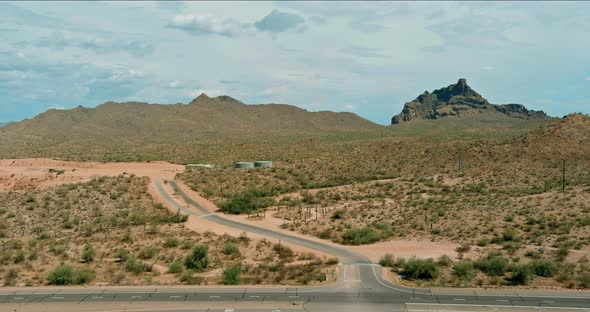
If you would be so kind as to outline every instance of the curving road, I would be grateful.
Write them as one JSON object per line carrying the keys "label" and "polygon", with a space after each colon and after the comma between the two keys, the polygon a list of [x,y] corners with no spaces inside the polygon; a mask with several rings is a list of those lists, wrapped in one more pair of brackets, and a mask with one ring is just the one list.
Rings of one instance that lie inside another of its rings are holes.
{"label": "curving road", "polygon": [[328,286],[316,287],[220,287],[216,288],[202,287],[158,288],[103,288],[81,289],[66,288],[52,289],[34,289],[0,290],[0,311],[3,304],[42,303],[59,303],[141,302],[160,301],[171,302],[175,301],[190,302],[208,302],[249,303],[282,302],[295,305],[307,311],[325,311],[335,309],[338,305],[340,311],[360,311],[400,311],[405,303],[426,303],[460,305],[471,304],[497,306],[524,306],[540,308],[559,307],[585,308],[590,312],[590,292],[565,292],[557,293],[528,291],[524,290],[510,291],[447,289],[415,289],[392,284],[381,278],[381,266],[372,263],[365,257],[343,248],[320,242],[227,219],[210,212],[184,193],[173,180],[167,181],[179,196],[194,209],[190,209],[177,202],[160,181],[154,181],[157,189],[165,199],[177,208],[193,217],[204,218],[219,224],[332,254],[341,260],[340,277],[337,283]]}

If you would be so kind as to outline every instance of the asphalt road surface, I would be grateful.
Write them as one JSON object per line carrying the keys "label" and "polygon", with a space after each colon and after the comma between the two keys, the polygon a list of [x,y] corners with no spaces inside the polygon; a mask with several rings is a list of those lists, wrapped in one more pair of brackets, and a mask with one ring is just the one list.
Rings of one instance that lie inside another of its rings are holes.
{"label": "asphalt road surface", "polygon": [[[292,309],[308,311],[333,311],[339,306],[338,311],[401,311],[405,303],[425,303],[459,305],[521,306],[590,308],[590,292],[556,292],[467,290],[457,289],[415,289],[392,284],[381,278],[381,266],[372,263],[365,257],[345,249],[281,232],[269,230],[227,219],[206,210],[180,190],[174,181],[167,181],[191,208],[185,207],[176,201],[166,190],[160,181],[155,181],[158,191],[170,202],[183,212],[195,217],[204,218],[219,224],[332,254],[341,260],[340,279],[332,285],[319,287],[225,287],[123,288],[61,288],[51,289],[37,288],[12,290],[8,289],[0,290],[0,310],[17,305],[21,310],[8,309],[5,311],[24,311],[28,304],[42,303],[47,304],[52,303],[56,304],[75,303],[94,304],[120,302],[133,303],[160,302],[209,303],[223,303],[227,306],[240,306],[245,304],[264,305],[260,307],[236,309],[235,311],[274,311],[268,303],[280,303]],[[161,311],[156,309],[135,311]],[[196,307],[191,311],[200,311]],[[282,311],[289,311],[283,306]],[[218,307],[222,312],[226,309]]]}

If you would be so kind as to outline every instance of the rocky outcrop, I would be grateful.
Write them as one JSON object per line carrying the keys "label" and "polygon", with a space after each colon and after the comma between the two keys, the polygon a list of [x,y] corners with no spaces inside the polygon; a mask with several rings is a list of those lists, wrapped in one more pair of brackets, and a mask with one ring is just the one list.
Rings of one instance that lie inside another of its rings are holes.
{"label": "rocky outcrop", "polygon": [[438,89],[430,93],[426,91],[417,97],[415,100],[405,103],[403,110],[399,115],[393,116],[391,123],[397,124],[416,119],[436,119],[451,116],[458,116],[466,114],[473,114],[498,112],[514,118],[549,118],[544,112],[528,110],[523,105],[517,104],[511,104],[497,105],[491,104],[484,98],[467,84],[466,79],[461,78],[457,83],[444,88]]}

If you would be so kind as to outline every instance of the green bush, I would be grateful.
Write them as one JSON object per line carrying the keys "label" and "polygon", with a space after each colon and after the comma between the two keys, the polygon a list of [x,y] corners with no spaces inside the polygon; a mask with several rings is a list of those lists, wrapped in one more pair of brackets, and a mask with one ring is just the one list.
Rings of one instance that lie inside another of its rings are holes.
{"label": "green bush", "polygon": [[265,208],[274,204],[274,200],[271,198],[265,197],[267,194],[257,190],[251,190],[221,204],[220,208],[224,213],[234,214],[249,213],[259,209]]}
{"label": "green bush", "polygon": [[477,246],[482,247],[484,247],[489,244],[489,239],[487,238],[482,238],[477,241]]}
{"label": "green bush", "polygon": [[168,273],[170,273],[175,274],[180,273],[183,271],[183,267],[181,262],[177,261],[173,261],[175,262],[170,263],[168,267]]}
{"label": "green bush", "polygon": [[94,248],[91,244],[87,244],[84,248],[82,253],[81,260],[84,262],[92,262],[94,259],[95,252]]}
{"label": "green bush", "polygon": [[47,279],[51,285],[68,285],[74,283],[74,271],[72,267],[64,264],[57,267],[52,271],[48,275]]}
{"label": "green bush", "polygon": [[439,276],[439,268],[437,264],[431,259],[422,259],[412,258],[403,265],[403,270],[402,277],[405,279],[415,280],[418,279],[426,280],[435,278]]}
{"label": "green bush", "polygon": [[273,247],[273,249],[278,255],[280,259],[288,259],[293,257],[294,255],[294,253],[292,249],[286,246],[279,244],[275,244]]}
{"label": "green bush", "polygon": [[452,264],[452,259],[445,254],[445,255],[440,256],[437,261],[438,264],[444,267],[447,267]]}
{"label": "green bush", "polygon": [[117,252],[117,258],[119,258],[119,260],[124,262],[125,261],[129,258],[129,251],[125,249],[119,249]]}
{"label": "green bush", "polygon": [[238,256],[240,255],[240,251],[238,247],[234,244],[230,242],[228,242],[224,245],[223,252],[224,254],[229,255],[234,255]]}
{"label": "green bush", "polygon": [[538,276],[547,277],[553,277],[559,270],[559,268],[556,263],[550,260],[535,260],[530,263],[532,270],[533,273]]}
{"label": "green bush", "polygon": [[379,264],[384,267],[392,267],[396,264],[395,263],[393,256],[390,254],[386,254],[380,259]]}
{"label": "green bush", "polygon": [[187,269],[191,269],[198,272],[204,271],[208,266],[209,262],[208,257],[208,245],[197,245],[189,256],[186,257],[185,261],[185,265]]}
{"label": "green bush", "polygon": [[156,248],[152,246],[149,246],[141,250],[138,256],[140,259],[144,259],[145,260],[154,258],[157,253],[158,252]]}
{"label": "green bush", "polygon": [[74,283],[79,285],[84,284],[90,283],[95,277],[95,272],[91,269],[83,269],[79,270],[74,271]]}
{"label": "green bush", "polygon": [[350,229],[344,232],[342,236],[343,243],[347,245],[357,245],[370,244],[378,241],[382,239],[382,235],[371,227],[364,227],[362,228]]}
{"label": "green bush", "polygon": [[488,255],[477,260],[474,264],[476,268],[477,268],[489,276],[502,276],[506,271],[508,267],[508,260],[501,255],[501,253],[495,251],[491,251]]}
{"label": "green bush", "polygon": [[125,269],[129,272],[136,274],[139,274],[143,272],[151,272],[152,268],[152,266],[145,263],[133,257],[128,257],[126,261],[125,262]]}
{"label": "green bush", "polygon": [[192,285],[202,284],[203,278],[196,276],[194,276],[195,272],[194,270],[190,269],[186,271],[185,271],[180,278],[180,281],[185,284]]}
{"label": "green bush", "polygon": [[240,274],[241,268],[238,264],[237,266],[233,266],[225,269],[223,271],[222,277],[224,286],[225,285],[238,285],[240,282]]}
{"label": "green bush", "polygon": [[457,252],[461,253],[468,252],[471,248],[471,246],[467,243],[463,243],[463,244],[457,247],[456,250]]}
{"label": "green bush", "polygon": [[511,275],[509,279],[509,281],[515,285],[527,285],[529,282],[533,277],[533,271],[529,265],[523,264],[517,264],[511,267]]}
{"label": "green bush", "polygon": [[471,281],[475,276],[473,263],[469,261],[463,261],[453,266],[453,273],[458,279],[466,281]]}
{"label": "green bush", "polygon": [[178,239],[172,237],[168,237],[170,238],[167,238],[163,245],[164,247],[169,248],[173,248],[178,246],[179,244],[179,243]]}

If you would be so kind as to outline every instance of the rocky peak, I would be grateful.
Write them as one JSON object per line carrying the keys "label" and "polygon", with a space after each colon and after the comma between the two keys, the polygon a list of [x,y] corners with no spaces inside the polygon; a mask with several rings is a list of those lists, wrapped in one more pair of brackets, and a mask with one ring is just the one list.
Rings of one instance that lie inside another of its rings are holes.
{"label": "rocky peak", "polygon": [[201,93],[201,94],[190,102],[191,103],[196,103],[205,101],[210,99],[211,98],[204,93]]}
{"label": "rocky peak", "polygon": [[392,124],[397,124],[415,119],[436,119],[451,116],[459,116],[463,114],[480,113],[484,113],[496,111],[511,117],[520,118],[547,118],[544,112],[531,111],[526,109],[523,105],[517,104],[494,105],[490,103],[477,92],[468,85],[466,78],[460,78],[456,84],[452,84],[446,87],[435,90],[430,94],[427,90],[412,101],[405,103],[404,107],[401,113],[392,118]]}

